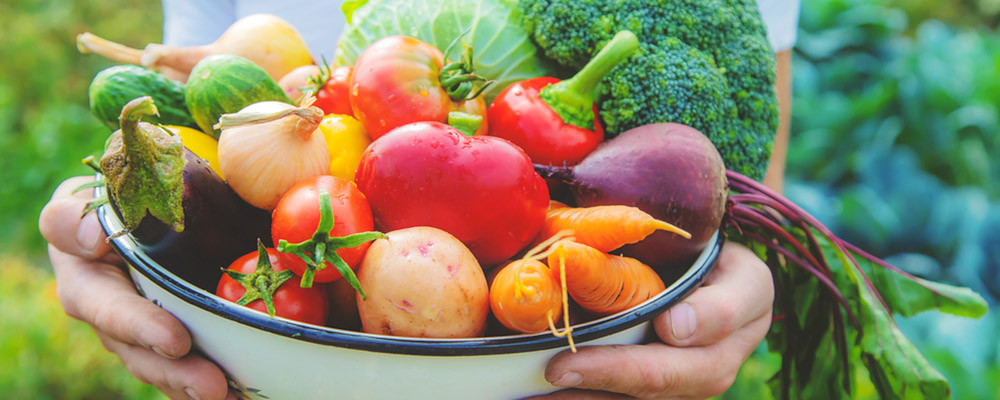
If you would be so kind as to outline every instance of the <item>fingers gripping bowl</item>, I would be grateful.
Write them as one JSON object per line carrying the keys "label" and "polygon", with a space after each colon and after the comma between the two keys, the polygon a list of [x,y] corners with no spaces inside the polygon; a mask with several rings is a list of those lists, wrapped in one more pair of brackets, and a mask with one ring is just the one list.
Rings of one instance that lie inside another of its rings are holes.
{"label": "fingers gripping bowl", "polygon": [[[557,389],[544,380],[544,368],[550,358],[567,347],[567,340],[548,333],[496,336],[462,339],[428,339],[385,336],[331,328],[291,321],[256,311],[225,300],[186,281],[159,265],[131,235],[115,235],[123,230],[123,223],[109,204],[97,209],[98,218],[116,250],[127,261],[131,277],[142,295],[174,315],[190,330],[196,348],[222,368],[229,378],[231,386],[249,398],[290,399],[328,398],[332,392],[343,398],[484,398],[510,399],[550,392]],[[635,344],[656,339],[650,328],[652,318],[680,301],[698,287],[713,267],[724,240],[717,231],[694,263],[655,297],[629,310],[574,326],[573,338],[577,345]],[[103,194],[104,188],[97,188],[97,195]]]}

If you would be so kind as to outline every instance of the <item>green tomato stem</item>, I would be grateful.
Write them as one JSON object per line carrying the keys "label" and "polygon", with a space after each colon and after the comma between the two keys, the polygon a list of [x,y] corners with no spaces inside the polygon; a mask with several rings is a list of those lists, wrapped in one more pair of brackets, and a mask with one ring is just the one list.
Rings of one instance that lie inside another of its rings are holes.
{"label": "green tomato stem", "polygon": [[573,77],[541,89],[539,96],[561,117],[564,122],[585,129],[593,130],[595,126],[593,111],[593,105],[597,99],[599,86],[601,82],[608,73],[623,61],[632,55],[638,49],[638,40],[632,32],[626,30],[619,32]]}
{"label": "green tomato stem", "polygon": [[329,261],[350,284],[356,290],[365,298],[365,295],[353,271],[335,251],[341,248],[351,248],[372,240],[387,237],[379,232],[365,232],[339,237],[331,237],[330,233],[334,225],[334,218],[329,193],[324,190],[320,190],[319,198],[320,206],[320,220],[316,230],[310,239],[297,243],[290,243],[283,239],[279,240],[277,247],[278,252],[293,254],[301,258],[306,263],[306,269],[301,278],[301,287],[307,288],[313,285],[315,272],[326,268]]}
{"label": "green tomato stem", "polygon": [[235,303],[245,306],[256,300],[263,300],[269,316],[274,317],[276,312],[272,294],[284,283],[295,276],[291,270],[276,271],[271,264],[264,245],[258,239],[258,256],[257,265],[253,273],[245,274],[232,270],[226,269],[225,273],[245,288],[245,293]]}

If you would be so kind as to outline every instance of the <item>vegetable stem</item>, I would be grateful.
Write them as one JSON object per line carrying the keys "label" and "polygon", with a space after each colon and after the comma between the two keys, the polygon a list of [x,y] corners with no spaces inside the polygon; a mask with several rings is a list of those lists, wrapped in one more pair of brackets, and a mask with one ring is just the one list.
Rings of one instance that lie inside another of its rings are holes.
{"label": "vegetable stem", "polygon": [[273,300],[273,293],[284,283],[296,275],[290,270],[275,271],[271,263],[266,250],[262,242],[258,238],[258,257],[256,269],[253,273],[245,274],[227,268],[224,273],[244,287],[245,292],[235,303],[245,306],[256,300],[263,300],[270,317],[274,317],[276,313]]}
{"label": "vegetable stem", "polygon": [[141,65],[141,59],[143,55],[143,51],[125,46],[102,38],[88,32],[84,32],[77,36],[77,47],[80,52],[84,54],[92,52],[122,63]]}
{"label": "vegetable stem", "polygon": [[279,241],[276,249],[280,252],[294,254],[299,257],[305,262],[307,267],[301,278],[300,286],[305,288],[312,287],[316,271],[326,268],[328,262],[334,266],[342,276],[364,299],[366,296],[354,272],[336,252],[337,249],[355,247],[366,242],[382,238],[387,238],[385,234],[378,232],[363,232],[341,237],[331,237],[330,232],[334,226],[334,218],[329,193],[325,190],[321,190],[319,195],[320,211],[320,219],[317,228],[312,237],[299,243],[290,243],[283,239]]}
{"label": "vegetable stem", "polygon": [[615,67],[634,53],[638,47],[638,40],[632,32],[625,30],[619,32],[573,77],[546,87],[540,91],[539,96],[562,118],[565,123],[585,129],[591,130],[595,128],[593,106],[598,96],[598,88],[604,77]]}
{"label": "vegetable stem", "polygon": [[475,134],[483,120],[483,116],[457,111],[448,112],[448,124],[458,130],[463,134],[470,137],[475,135]]}

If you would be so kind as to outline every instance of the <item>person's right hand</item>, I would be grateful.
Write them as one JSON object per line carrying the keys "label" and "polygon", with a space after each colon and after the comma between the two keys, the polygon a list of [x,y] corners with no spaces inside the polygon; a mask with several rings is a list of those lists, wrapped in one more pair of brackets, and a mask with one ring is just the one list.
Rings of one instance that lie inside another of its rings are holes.
{"label": "person's right hand", "polygon": [[130,372],[141,381],[153,385],[172,399],[236,399],[235,395],[229,392],[226,378],[216,365],[191,351],[191,337],[185,327],[169,313],[138,295],[124,268],[124,262],[112,250],[93,211],[81,219],[81,213],[91,196],[89,189],[71,195],[73,189],[93,179],[89,177],[77,177],[65,181],[58,187],[40,214],[39,225],[41,233],[49,243],[48,251],[55,274],[60,302],[68,315],[91,325],[106,349],[118,355]]}

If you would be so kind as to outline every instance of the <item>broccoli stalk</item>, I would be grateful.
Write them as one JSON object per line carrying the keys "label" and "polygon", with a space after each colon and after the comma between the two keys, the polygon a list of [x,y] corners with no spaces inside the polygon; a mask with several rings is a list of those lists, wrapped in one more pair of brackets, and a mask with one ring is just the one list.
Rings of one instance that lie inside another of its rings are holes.
{"label": "broccoli stalk", "polygon": [[595,124],[593,106],[599,95],[599,86],[601,82],[615,67],[634,53],[638,47],[638,38],[631,32],[626,30],[619,32],[575,75],[571,78],[545,87],[540,91],[539,95],[562,119],[566,123],[585,129],[594,129]]}

